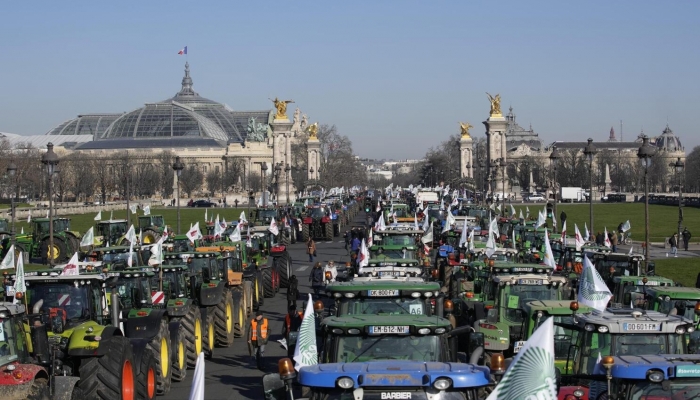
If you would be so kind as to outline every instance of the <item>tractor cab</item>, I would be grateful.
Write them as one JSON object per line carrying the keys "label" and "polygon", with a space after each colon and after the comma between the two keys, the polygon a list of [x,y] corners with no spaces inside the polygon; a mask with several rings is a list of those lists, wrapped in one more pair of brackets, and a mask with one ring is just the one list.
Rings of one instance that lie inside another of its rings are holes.
{"label": "tractor cab", "polygon": [[121,240],[124,236],[129,228],[126,220],[107,220],[98,222],[95,227],[96,235],[104,247],[116,246],[120,244]]}
{"label": "tractor cab", "polygon": [[24,304],[15,304],[7,302],[0,302],[0,367],[8,371],[7,366],[11,364],[26,363],[31,361],[29,354],[31,347],[31,343],[27,341],[28,335],[24,325],[26,314]]}
{"label": "tractor cab", "polygon": [[673,280],[667,278],[655,276],[615,276],[613,279],[612,291],[613,297],[611,302],[614,307],[621,308],[629,307],[630,308],[640,307],[644,308],[647,297],[650,289],[661,287],[671,287],[675,286]]}
{"label": "tractor cab", "polygon": [[599,252],[593,254],[592,261],[596,269],[606,283],[611,287],[614,276],[620,276],[631,275],[638,276],[642,274],[642,264],[644,257],[640,255],[629,255],[625,253],[605,253]]}
{"label": "tractor cab", "polygon": [[[127,268],[125,269],[113,270],[112,274],[117,276],[118,278],[114,286],[117,292],[121,306],[128,318],[140,316],[139,310],[153,308],[154,305],[151,293],[151,280],[154,275],[151,271],[144,271],[139,268]],[[162,299],[157,299],[162,303]]]}
{"label": "tractor cab", "polygon": [[251,221],[254,226],[269,226],[272,219],[274,218],[279,221],[277,209],[273,208],[258,208],[252,211]]}
{"label": "tractor cab", "polygon": [[335,316],[352,315],[363,315],[367,314],[392,316],[397,315],[433,315],[433,302],[439,293],[440,285],[436,282],[417,281],[410,278],[387,279],[383,278],[366,278],[358,281],[342,282],[336,282],[326,286],[325,294],[335,301],[330,313]]}

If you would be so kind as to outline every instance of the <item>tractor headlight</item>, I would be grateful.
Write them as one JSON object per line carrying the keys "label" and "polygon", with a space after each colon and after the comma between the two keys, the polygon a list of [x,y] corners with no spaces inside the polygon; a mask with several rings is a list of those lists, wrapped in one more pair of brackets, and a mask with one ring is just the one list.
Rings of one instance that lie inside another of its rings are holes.
{"label": "tractor headlight", "polygon": [[445,390],[451,387],[452,383],[451,379],[445,378],[438,378],[434,383],[433,385],[436,389],[441,390]]}
{"label": "tractor headlight", "polygon": [[353,387],[354,386],[354,382],[351,378],[347,377],[340,377],[337,382],[337,386],[341,388],[342,389],[349,389]]}
{"label": "tractor headlight", "polygon": [[678,327],[675,329],[675,333],[677,334],[681,334],[685,333],[685,328],[683,327]]}
{"label": "tractor headlight", "polygon": [[662,371],[656,370],[651,370],[647,372],[647,379],[652,382],[656,383],[661,382],[664,380],[664,374]]}

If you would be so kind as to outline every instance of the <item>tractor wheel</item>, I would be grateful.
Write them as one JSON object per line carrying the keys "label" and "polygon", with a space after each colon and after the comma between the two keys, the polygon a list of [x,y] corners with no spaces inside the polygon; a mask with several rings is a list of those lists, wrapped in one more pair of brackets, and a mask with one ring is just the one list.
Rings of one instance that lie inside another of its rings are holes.
{"label": "tractor wheel", "polygon": [[203,349],[206,359],[212,359],[215,345],[215,307],[209,307],[207,311],[206,322],[205,327],[204,344]]}
{"label": "tractor wheel", "polygon": [[48,382],[45,378],[37,378],[33,381],[28,395],[27,400],[50,400],[51,398]]}
{"label": "tractor wheel", "polygon": [[245,311],[246,319],[252,315],[253,311],[253,282],[247,281],[243,281],[243,296],[245,300]]}
{"label": "tractor wheel", "polygon": [[21,244],[15,244],[15,260],[18,260],[21,253],[26,253],[26,251],[25,247]]}
{"label": "tractor wheel", "polygon": [[234,322],[235,324],[234,313],[235,309],[232,294],[230,290],[224,289],[221,301],[215,308],[215,323],[216,345],[223,347],[229,347],[233,344],[234,338]]}
{"label": "tractor wheel", "polygon": [[132,349],[129,339],[119,336],[114,336],[102,343],[107,346],[105,356],[89,358],[81,363],[79,370],[80,379],[77,385],[83,393],[83,399],[97,399],[112,400],[116,399],[127,400],[135,399],[135,376]]}
{"label": "tractor wheel", "polygon": [[284,252],[282,256],[274,258],[273,263],[276,267],[279,273],[280,281],[280,287],[285,288],[289,288],[289,279],[291,275],[291,261],[288,253]]}
{"label": "tractor wheel", "polygon": [[70,248],[71,249],[67,249],[67,254],[71,254],[71,255],[80,250],[80,241],[77,237],[72,234],[68,233],[66,233],[66,241]]}
{"label": "tractor wheel", "polygon": [[290,228],[290,238],[291,244],[295,244],[297,241],[297,230],[293,224]]}
{"label": "tractor wheel", "polygon": [[324,230],[325,235],[324,236],[326,241],[332,241],[334,234],[334,229],[333,224],[329,222],[330,223],[326,223],[324,227],[325,231]]}
{"label": "tractor wheel", "polygon": [[280,244],[284,246],[289,246],[291,241],[288,232],[285,231],[287,230],[284,230],[280,232],[281,235],[280,240]]}
{"label": "tractor wheel", "polygon": [[198,355],[203,350],[204,332],[204,327],[199,308],[196,306],[191,306],[187,314],[180,321],[182,327],[184,328],[186,341],[185,340],[186,360],[187,366],[191,368],[195,367]]}
{"label": "tractor wheel", "polygon": [[149,350],[151,350],[156,360],[156,390],[158,395],[163,395],[169,392],[171,384],[172,376],[171,364],[172,354],[168,324],[166,320],[160,320],[160,328],[156,336],[152,338],[148,345]]}
{"label": "tractor wheel", "polygon": [[187,341],[185,329],[181,323],[178,329],[177,339],[175,343],[172,344],[173,353],[172,364],[173,371],[172,372],[172,381],[180,382],[184,380],[187,374],[187,370],[186,343]]}
{"label": "tractor wheel", "polygon": [[41,258],[49,260],[53,259],[54,263],[60,263],[65,261],[68,259],[67,246],[65,241],[61,237],[55,236],[53,238],[54,243],[52,251],[49,251],[49,243],[50,241],[48,237],[42,240],[40,249]]}
{"label": "tractor wheel", "polygon": [[258,293],[258,307],[263,306],[265,301],[265,290],[263,272],[259,269],[256,274],[257,287]]}
{"label": "tractor wheel", "polygon": [[136,375],[136,398],[141,399],[152,400],[156,398],[156,387],[157,385],[156,380],[157,373],[156,368],[156,360],[151,351],[147,350],[142,354],[138,372]]}
{"label": "tractor wheel", "polygon": [[301,237],[302,235],[302,240],[304,243],[308,242],[310,235],[309,229],[309,225],[307,224],[303,224],[302,226]]}
{"label": "tractor wheel", "polygon": [[264,297],[270,298],[274,297],[275,294],[273,282],[272,272],[271,268],[266,268],[262,270],[264,294]]}
{"label": "tractor wheel", "polygon": [[245,298],[242,291],[239,290],[234,297],[234,336],[240,338],[245,336],[245,331],[247,318],[245,308]]}
{"label": "tractor wheel", "polygon": [[142,239],[143,241],[142,245],[143,244],[151,244],[155,243],[159,240],[162,235],[154,229],[148,228],[143,231]]}

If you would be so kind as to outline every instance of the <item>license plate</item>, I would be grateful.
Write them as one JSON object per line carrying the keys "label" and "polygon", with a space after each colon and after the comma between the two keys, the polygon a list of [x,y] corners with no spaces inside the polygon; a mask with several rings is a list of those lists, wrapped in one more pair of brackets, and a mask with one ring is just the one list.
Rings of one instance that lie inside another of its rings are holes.
{"label": "license plate", "polygon": [[370,326],[370,331],[369,329],[370,334],[409,334],[409,326]]}
{"label": "license plate", "polygon": [[660,323],[641,322],[639,323],[623,323],[623,331],[660,331]]}
{"label": "license plate", "polygon": [[380,271],[379,274],[380,277],[385,276],[399,276],[401,272],[397,271]]}
{"label": "license plate", "polygon": [[[646,286],[659,286],[661,282],[657,281],[648,281],[646,284]],[[637,286],[641,286],[645,285],[643,281],[642,280],[638,280],[636,284]]]}
{"label": "license plate", "polygon": [[399,290],[368,290],[368,296],[373,297],[381,297],[398,296],[399,294]]}
{"label": "license plate", "polygon": [[379,266],[385,266],[389,267],[393,266],[397,266],[397,263],[395,262],[383,262],[379,264],[381,265]]}
{"label": "license plate", "polygon": [[518,280],[519,284],[528,285],[541,285],[543,284],[543,280],[535,279],[520,279]]}
{"label": "license plate", "polygon": [[525,344],[525,341],[518,341],[514,343],[514,353],[518,353],[522,348]]}

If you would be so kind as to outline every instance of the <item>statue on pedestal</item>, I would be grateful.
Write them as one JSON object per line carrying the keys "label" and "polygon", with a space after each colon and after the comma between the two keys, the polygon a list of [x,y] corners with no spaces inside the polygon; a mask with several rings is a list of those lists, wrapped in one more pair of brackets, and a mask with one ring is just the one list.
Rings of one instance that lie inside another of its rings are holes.
{"label": "statue on pedestal", "polygon": [[260,123],[256,123],[256,119],[254,117],[250,117],[248,121],[247,130],[246,128],[247,133],[246,140],[253,142],[261,142],[265,141],[265,137],[267,133],[267,125]]}
{"label": "statue on pedestal", "polygon": [[309,139],[312,139],[317,140],[318,124],[318,122],[308,126],[306,130],[309,134]]}
{"label": "statue on pedestal", "polygon": [[495,96],[490,95],[487,91],[486,93],[489,98],[491,105],[490,112],[490,116],[493,117],[502,117],[501,109],[500,104],[501,101],[500,94],[496,94]]}
{"label": "statue on pedestal", "polygon": [[469,129],[473,127],[473,126],[468,123],[469,122],[465,123],[460,122],[461,132],[461,137],[464,139],[470,138]]}
{"label": "statue on pedestal", "polygon": [[276,119],[287,119],[286,111],[288,102],[289,103],[294,103],[294,101],[292,100],[280,100],[276,97],[274,100],[270,99],[274,104],[275,107],[277,111],[275,118]]}

